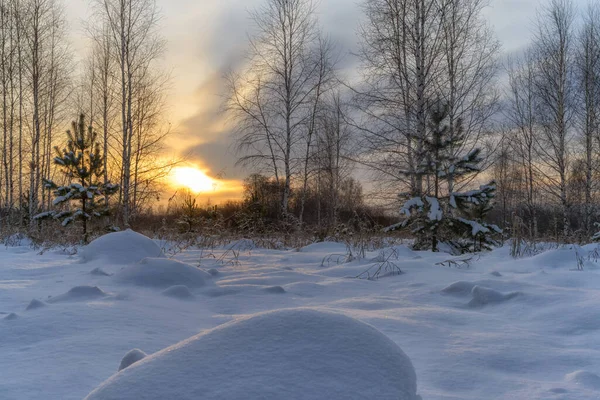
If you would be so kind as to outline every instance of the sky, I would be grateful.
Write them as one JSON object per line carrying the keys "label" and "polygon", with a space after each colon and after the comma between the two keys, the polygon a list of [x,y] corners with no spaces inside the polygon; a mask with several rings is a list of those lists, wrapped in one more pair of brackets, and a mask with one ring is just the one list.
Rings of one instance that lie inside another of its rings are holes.
{"label": "sky", "polygon": [[[173,153],[185,156],[189,163],[204,170],[212,177],[220,176],[232,182],[242,180],[250,172],[235,166],[236,156],[232,148],[228,124],[220,108],[223,100],[223,71],[240,59],[247,44],[252,25],[247,13],[265,0],[156,0],[162,14],[162,32],[168,43],[167,50],[162,63],[171,74],[172,78],[168,115],[174,132],[168,143]],[[490,0],[490,6],[486,9],[485,14],[502,44],[504,53],[517,51],[529,42],[537,8],[541,2],[537,0]],[[361,19],[360,0],[320,0],[318,9],[320,22],[326,32],[344,48],[343,66],[351,69],[357,60],[349,53],[357,46],[356,30]],[[80,39],[83,33],[82,22],[89,14],[91,0],[63,0],[70,19],[76,28],[72,30],[73,44],[77,54],[83,45]],[[576,5],[583,5],[586,0],[575,0]]]}

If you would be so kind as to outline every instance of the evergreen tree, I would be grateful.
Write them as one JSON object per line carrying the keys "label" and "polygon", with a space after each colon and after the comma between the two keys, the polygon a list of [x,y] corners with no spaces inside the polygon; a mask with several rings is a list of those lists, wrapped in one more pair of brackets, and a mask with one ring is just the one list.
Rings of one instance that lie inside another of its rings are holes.
{"label": "evergreen tree", "polygon": [[448,107],[439,100],[430,112],[427,137],[421,138],[423,145],[421,157],[423,161],[412,173],[426,183],[425,193],[416,194],[406,201],[401,210],[404,220],[391,229],[410,228],[417,238],[414,247],[420,249],[430,249],[438,252],[440,241],[448,243],[462,252],[489,249],[494,242],[493,236],[501,231],[497,226],[484,223],[484,217],[492,209],[496,183],[492,182],[475,190],[464,192],[448,192],[449,182],[479,173],[482,160],[480,149],[475,149],[462,156],[456,156],[456,149],[460,149],[465,139],[461,121],[457,121],[452,131],[446,122],[448,117]]}
{"label": "evergreen tree", "polygon": [[80,221],[82,225],[82,239],[85,244],[88,240],[88,220],[108,214],[108,206],[106,199],[119,190],[119,185],[104,182],[104,159],[106,155],[101,153],[100,145],[96,140],[97,136],[91,126],[85,128],[85,116],[81,114],[78,121],[72,121],[72,130],[67,130],[67,146],[61,150],[58,146],[55,147],[56,155],[53,161],[55,165],[59,166],[69,184],[60,186],[50,179],[44,179],[44,187],[54,193],[53,205],[60,210],[49,211],[36,215],[35,219],[55,218],[62,221],[62,225],[66,226],[75,221]]}

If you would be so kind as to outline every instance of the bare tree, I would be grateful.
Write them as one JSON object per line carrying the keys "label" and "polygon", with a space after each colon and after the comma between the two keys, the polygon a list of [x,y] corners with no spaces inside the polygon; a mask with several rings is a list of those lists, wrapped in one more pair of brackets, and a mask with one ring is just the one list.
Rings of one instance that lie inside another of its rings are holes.
{"label": "bare tree", "polygon": [[350,160],[354,152],[354,140],[353,129],[347,121],[348,107],[339,91],[330,94],[323,104],[323,111],[318,122],[319,126],[314,163],[317,171],[317,186],[318,198],[325,200],[325,208],[319,200],[319,226],[322,226],[322,213],[326,216],[325,225],[329,230],[336,226],[339,217],[340,197],[343,182],[349,178],[352,171],[353,164]]}
{"label": "bare tree", "polygon": [[[482,12],[490,1],[484,0],[444,0],[444,12],[442,17],[443,37],[441,46],[443,73],[439,74],[439,81],[441,97],[448,106],[448,127],[451,133],[455,131],[456,124],[460,121],[465,140],[452,150],[454,156],[468,152],[478,146],[483,135],[491,131],[490,120],[498,109],[498,95],[494,80],[497,74],[497,60],[500,44],[484,19]],[[448,177],[448,192],[454,192],[456,183],[453,171],[447,168],[445,172]]]}
{"label": "bare tree", "polygon": [[541,126],[541,134],[536,136],[540,158],[545,167],[544,181],[548,193],[558,199],[562,212],[562,235],[566,238],[569,233],[569,206],[567,189],[567,182],[569,166],[569,154],[570,128],[572,127],[574,111],[574,92],[573,88],[574,66],[574,8],[570,0],[553,0],[540,12],[534,42],[536,65],[535,86],[538,110],[538,120]]}
{"label": "bare tree", "polygon": [[577,109],[579,110],[577,119],[581,134],[580,138],[583,145],[585,174],[585,183],[584,194],[585,198],[584,225],[585,230],[588,235],[592,234],[593,210],[593,182],[599,138],[600,110],[600,10],[597,4],[590,4],[585,13],[582,27],[579,32],[575,62],[579,100]]}
{"label": "bare tree", "polygon": [[58,121],[59,114],[65,105],[65,101],[69,90],[69,79],[71,62],[66,37],[66,23],[63,10],[55,0],[29,0],[21,2],[24,10],[19,14],[24,44],[24,71],[27,75],[27,94],[21,93],[28,101],[27,109],[31,112],[29,129],[30,133],[29,150],[29,214],[33,223],[33,217],[44,204],[45,195],[41,191],[41,178],[50,178],[51,171],[52,135]]}
{"label": "bare tree", "polygon": [[419,195],[423,190],[423,183],[416,169],[422,158],[423,140],[426,134],[429,100],[436,96],[436,80],[441,71],[442,41],[442,18],[444,5],[436,0],[366,0],[364,7],[366,22],[360,27],[361,48],[358,54],[361,61],[362,84],[356,90],[356,104],[362,115],[355,125],[365,134],[362,145],[366,154],[360,161],[373,169],[383,185],[387,185],[394,197],[405,186],[412,195]]}
{"label": "bare tree", "polygon": [[122,221],[125,226],[129,225],[133,205],[132,202],[137,188],[134,184],[132,166],[134,155],[134,150],[136,93],[143,85],[148,84],[144,80],[148,71],[154,68],[157,60],[164,53],[164,41],[160,36],[157,29],[160,16],[155,0],[96,0],[99,6],[98,11],[99,19],[106,28],[103,32],[110,36],[111,43],[104,46],[111,46],[104,50],[112,53],[120,74],[118,79],[120,96],[121,134],[118,140],[120,148],[121,188],[119,199],[121,205]]}
{"label": "bare tree", "polygon": [[319,56],[322,49],[315,13],[315,6],[312,0],[268,0],[264,6],[252,12],[251,16],[257,28],[257,35],[251,40],[246,69],[240,73],[230,73],[227,77],[230,95],[227,107],[232,115],[238,131],[237,143],[241,156],[239,162],[267,168],[278,180],[283,180],[280,216],[287,218],[293,178],[303,164],[306,154],[306,142],[309,146],[312,139],[308,140],[307,127],[310,132],[315,101],[322,95],[317,93],[323,86],[323,62],[314,62],[324,58]]}
{"label": "bare tree", "polygon": [[506,141],[510,142],[515,157],[518,161],[523,172],[525,183],[525,206],[529,213],[525,219],[528,223],[530,237],[535,238],[537,234],[536,195],[539,168],[537,161],[537,144],[536,137],[539,131],[537,109],[537,103],[535,81],[535,62],[531,48],[523,53],[522,57],[510,60],[507,67],[508,75],[508,84],[506,94],[506,105],[504,112],[512,128],[507,132],[508,137]]}
{"label": "bare tree", "polygon": [[319,49],[316,55],[315,63],[319,66],[316,75],[315,88],[311,99],[312,107],[307,123],[305,137],[305,152],[303,156],[302,187],[301,200],[301,204],[299,216],[299,227],[302,229],[303,220],[309,180],[311,172],[311,159],[314,152],[313,148],[318,126],[318,120],[321,113],[320,109],[323,105],[322,99],[331,89],[335,82],[335,62],[333,46],[330,41],[319,38]]}

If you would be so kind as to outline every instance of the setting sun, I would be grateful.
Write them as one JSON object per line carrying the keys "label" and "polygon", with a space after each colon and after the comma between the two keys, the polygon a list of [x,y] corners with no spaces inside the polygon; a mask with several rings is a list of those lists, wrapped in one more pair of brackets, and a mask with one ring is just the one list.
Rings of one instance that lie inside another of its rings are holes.
{"label": "setting sun", "polygon": [[173,170],[173,180],[175,185],[178,186],[187,188],[196,193],[207,192],[215,190],[217,183],[217,181],[208,176],[201,170],[191,167],[178,167]]}

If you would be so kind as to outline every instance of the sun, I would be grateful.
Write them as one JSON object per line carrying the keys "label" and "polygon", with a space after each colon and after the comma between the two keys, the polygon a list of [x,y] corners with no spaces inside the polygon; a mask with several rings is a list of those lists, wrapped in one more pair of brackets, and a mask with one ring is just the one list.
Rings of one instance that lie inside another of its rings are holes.
{"label": "sun", "polygon": [[173,181],[176,186],[187,188],[196,193],[214,191],[217,181],[211,178],[203,171],[193,167],[177,167],[173,169],[172,177]]}

